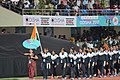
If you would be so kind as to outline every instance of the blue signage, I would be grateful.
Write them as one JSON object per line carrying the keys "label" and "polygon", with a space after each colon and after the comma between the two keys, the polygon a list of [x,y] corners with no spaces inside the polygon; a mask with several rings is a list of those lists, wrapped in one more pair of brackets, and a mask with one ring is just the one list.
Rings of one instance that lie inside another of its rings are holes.
{"label": "blue signage", "polygon": [[120,16],[78,16],[77,19],[77,27],[91,27],[94,26],[92,27],[97,26],[120,26]]}

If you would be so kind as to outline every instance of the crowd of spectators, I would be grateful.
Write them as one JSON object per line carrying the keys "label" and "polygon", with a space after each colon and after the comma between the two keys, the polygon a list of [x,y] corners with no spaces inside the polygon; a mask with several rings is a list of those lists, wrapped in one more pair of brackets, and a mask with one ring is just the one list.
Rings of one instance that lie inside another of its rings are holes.
{"label": "crowd of spectators", "polygon": [[[108,10],[102,10],[103,9],[105,9],[102,5],[100,1],[98,0],[3,0],[2,2],[9,5],[9,4],[17,7],[21,9],[53,9],[55,13],[52,14],[57,15],[78,15],[78,13],[81,14],[90,14],[94,15],[98,12],[95,12],[97,10],[93,11],[95,9],[97,9],[99,14],[101,12],[103,13],[106,12],[112,13],[114,11],[110,10],[110,7],[107,8],[106,6],[106,9]],[[102,11],[99,11],[101,8]],[[115,8],[118,9],[118,7]],[[93,12],[91,12],[92,10]]]}
{"label": "crowd of spectators", "polygon": [[101,44],[105,42],[107,42],[109,46],[113,45],[117,45],[120,44],[120,30],[118,33],[112,28],[101,27],[99,28],[94,29],[96,28],[93,29],[92,27],[90,30],[84,30],[82,35],[80,37],[80,35],[76,38],[76,42],[77,46],[83,47],[82,46],[82,45],[87,46],[94,47],[98,45],[96,44]]}
{"label": "crowd of spectators", "polygon": [[102,9],[102,7],[99,2],[98,0],[60,0],[62,1],[56,0],[52,0],[51,3],[52,4],[54,5],[54,9],[57,10],[55,11],[60,13],[56,15],[75,15],[73,14],[78,15],[78,13],[84,14],[88,14],[91,10],[96,9]]}
{"label": "crowd of spectators", "polygon": [[[49,7],[50,9],[52,4],[53,8],[62,9],[66,9],[67,7],[67,9],[71,8],[72,10],[72,8],[76,10],[77,12],[79,8],[80,9],[94,9],[92,8],[100,9],[100,6],[98,1],[96,0],[97,1],[92,0],[5,0],[1,1],[4,2],[11,4],[10,3],[15,5],[19,7],[26,8],[32,8],[30,7],[35,8],[39,8],[39,4],[40,6],[44,3],[45,9],[46,7],[47,9],[46,5],[47,5],[51,6]],[[44,2],[42,3],[41,1],[42,1]]]}

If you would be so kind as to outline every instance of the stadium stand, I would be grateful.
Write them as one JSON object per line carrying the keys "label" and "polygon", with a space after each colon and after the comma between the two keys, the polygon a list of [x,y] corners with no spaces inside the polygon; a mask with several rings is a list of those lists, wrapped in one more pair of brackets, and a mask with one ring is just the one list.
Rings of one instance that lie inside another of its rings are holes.
{"label": "stadium stand", "polygon": [[114,4],[110,4],[109,3],[110,7],[104,7],[104,5],[102,5],[106,2],[99,2],[99,0],[3,0],[2,2],[1,0],[1,5],[6,8],[23,15],[28,15],[32,14],[39,15],[57,15],[70,16],[87,15],[119,15],[120,12],[119,7],[119,1],[118,3],[113,5]]}
{"label": "stadium stand", "polygon": [[120,30],[117,34],[116,30],[113,29],[115,28],[111,28],[102,27],[98,28],[92,28],[89,30],[84,30],[82,35],[80,36],[74,37],[76,41],[75,41],[78,46],[81,47],[83,46],[79,44],[81,44],[81,42],[85,42],[90,43],[95,45],[97,43],[98,45],[99,41],[104,41],[102,42],[106,41],[108,41],[106,42],[110,45],[109,46],[113,45],[120,44]]}

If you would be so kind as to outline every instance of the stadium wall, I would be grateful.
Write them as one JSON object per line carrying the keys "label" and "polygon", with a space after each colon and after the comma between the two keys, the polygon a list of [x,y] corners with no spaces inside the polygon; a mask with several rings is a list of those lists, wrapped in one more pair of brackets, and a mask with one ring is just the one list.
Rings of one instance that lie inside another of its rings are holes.
{"label": "stadium wall", "polygon": [[0,6],[0,27],[11,27],[12,26],[13,27],[18,26],[22,26],[22,16],[14,12],[4,8]]}
{"label": "stadium wall", "polygon": [[[53,37],[55,34],[58,39],[59,35],[65,35],[67,40],[68,39],[71,37],[72,33],[73,32],[71,32],[73,28],[69,27],[68,28],[62,27],[54,27],[53,30]],[[0,30],[1,33],[2,29],[6,29],[7,33],[15,33],[16,32],[16,28],[14,27],[8,27],[10,28],[6,27],[8,28],[4,27],[1,27]],[[38,27],[38,31],[41,35],[45,35],[45,28],[43,27]],[[78,33],[83,34],[83,31],[86,30],[90,30],[90,27],[82,27],[81,29],[80,27],[80,32]],[[33,27],[26,27],[26,32],[24,33],[31,33],[33,29]],[[120,31],[120,27],[114,27],[114,31],[115,29],[117,33]]]}

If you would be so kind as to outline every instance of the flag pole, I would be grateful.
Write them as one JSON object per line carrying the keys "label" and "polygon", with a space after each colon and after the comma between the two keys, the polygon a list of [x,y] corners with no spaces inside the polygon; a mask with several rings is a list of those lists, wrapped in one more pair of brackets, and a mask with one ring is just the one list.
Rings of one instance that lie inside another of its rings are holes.
{"label": "flag pole", "polygon": [[39,35],[38,33],[38,37],[40,44],[40,50],[43,51],[42,45],[40,39]]}
{"label": "flag pole", "polygon": [[36,22],[34,25],[36,28],[36,32],[38,36],[39,44],[40,42],[40,50],[43,51],[43,50],[40,38],[36,25]]}

